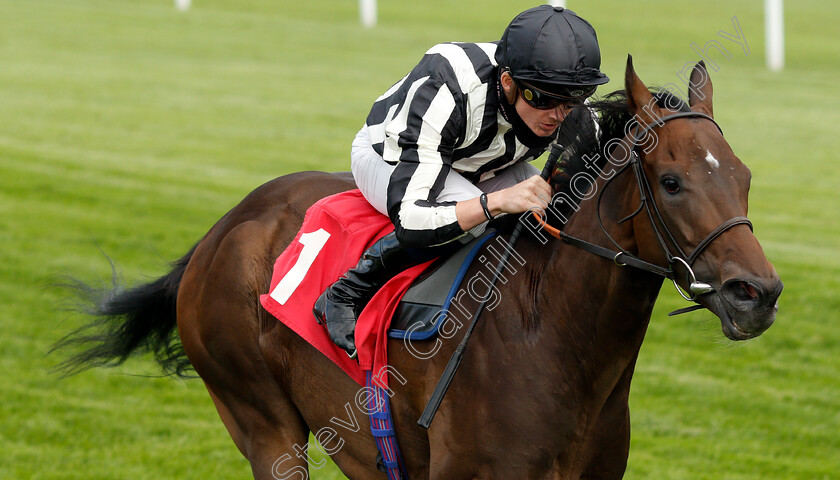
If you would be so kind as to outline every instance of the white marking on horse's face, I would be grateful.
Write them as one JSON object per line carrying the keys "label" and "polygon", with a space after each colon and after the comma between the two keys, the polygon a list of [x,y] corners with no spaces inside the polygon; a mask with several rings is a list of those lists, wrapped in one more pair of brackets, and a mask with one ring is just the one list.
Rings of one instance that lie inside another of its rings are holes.
{"label": "white marking on horse's face", "polygon": [[705,158],[708,164],[715,170],[719,168],[719,161],[710,153],[712,152],[707,151],[707,154]]}

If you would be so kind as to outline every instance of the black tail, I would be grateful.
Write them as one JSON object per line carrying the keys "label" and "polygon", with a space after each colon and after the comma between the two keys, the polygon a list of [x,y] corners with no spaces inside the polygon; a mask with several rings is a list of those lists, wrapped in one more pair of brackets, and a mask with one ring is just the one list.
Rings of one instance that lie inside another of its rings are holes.
{"label": "black tail", "polygon": [[50,352],[68,347],[83,347],[83,351],[62,362],[57,369],[65,375],[71,375],[93,367],[113,367],[121,364],[132,355],[148,352],[152,352],[165,374],[186,377],[192,368],[179,339],[176,326],[176,303],[178,288],[184,272],[194,251],[195,247],[173,265],[170,273],[152,282],[127,289],[118,285],[115,277],[112,288],[96,288],[77,280],[71,280],[67,286],[77,292],[84,305],[83,312],[94,317],[91,322],[71,333],[55,344]]}

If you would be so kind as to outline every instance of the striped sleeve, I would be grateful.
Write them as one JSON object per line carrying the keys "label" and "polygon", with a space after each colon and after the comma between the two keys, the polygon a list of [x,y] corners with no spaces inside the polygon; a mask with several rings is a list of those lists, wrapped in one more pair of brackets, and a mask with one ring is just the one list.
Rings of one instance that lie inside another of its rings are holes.
{"label": "striped sleeve", "polygon": [[463,125],[463,108],[455,97],[461,93],[438,74],[415,79],[409,87],[402,107],[385,128],[383,158],[390,163],[397,163],[388,187],[388,212],[401,243],[407,246],[430,246],[448,242],[465,234],[456,221],[455,202],[438,202],[437,198],[451,169],[453,152]]}
{"label": "striped sleeve", "polygon": [[368,117],[368,125],[380,133],[371,139],[385,161],[395,166],[388,187],[388,212],[400,242],[407,246],[430,246],[446,243],[465,234],[455,216],[455,202],[441,202],[436,199],[443,188],[447,176],[452,168],[453,152],[464,136],[466,103],[466,96],[449,59],[432,48],[414,70],[378,100]]}
{"label": "striped sleeve", "polygon": [[[506,144],[494,141],[495,136],[506,133],[497,124],[497,102],[495,86],[496,65],[493,61],[494,44],[444,43],[432,47],[409,73],[376,100],[366,121],[373,149],[388,163],[395,166],[387,190],[387,209],[401,243],[407,246],[432,246],[449,242],[465,234],[458,224],[455,212],[455,202],[444,202],[437,200],[448,175],[453,169],[463,175],[474,173],[480,165],[501,156],[513,158],[514,151],[505,152]],[[465,161],[461,150],[477,157]]]}

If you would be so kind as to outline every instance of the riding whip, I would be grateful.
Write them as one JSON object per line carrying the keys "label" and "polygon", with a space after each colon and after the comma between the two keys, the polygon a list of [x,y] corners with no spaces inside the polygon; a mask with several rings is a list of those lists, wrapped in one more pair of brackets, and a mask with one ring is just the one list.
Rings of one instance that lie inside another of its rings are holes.
{"label": "riding whip", "polygon": [[[498,279],[510,258],[511,253],[523,231],[523,224],[520,220],[516,225],[509,240],[509,248],[504,251],[491,279],[488,289],[488,295],[481,301],[463,338],[455,350],[434,390],[430,399],[417,423],[422,427],[428,429],[443,399],[460,364],[468,342],[480,316],[484,309],[490,296],[489,291],[495,287]],[[555,142],[550,148],[549,156],[541,174],[542,178],[547,181],[554,170],[555,166],[563,151],[563,147]]]}

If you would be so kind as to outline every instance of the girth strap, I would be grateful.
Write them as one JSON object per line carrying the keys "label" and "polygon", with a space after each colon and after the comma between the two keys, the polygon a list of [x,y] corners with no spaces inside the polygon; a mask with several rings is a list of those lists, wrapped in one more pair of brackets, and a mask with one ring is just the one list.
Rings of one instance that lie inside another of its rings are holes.
{"label": "girth strap", "polygon": [[366,371],[366,378],[367,408],[371,424],[371,431],[376,445],[379,451],[379,456],[388,480],[408,480],[408,474],[399,446],[393,423],[390,406],[388,391],[373,381],[373,375],[371,371]]}

